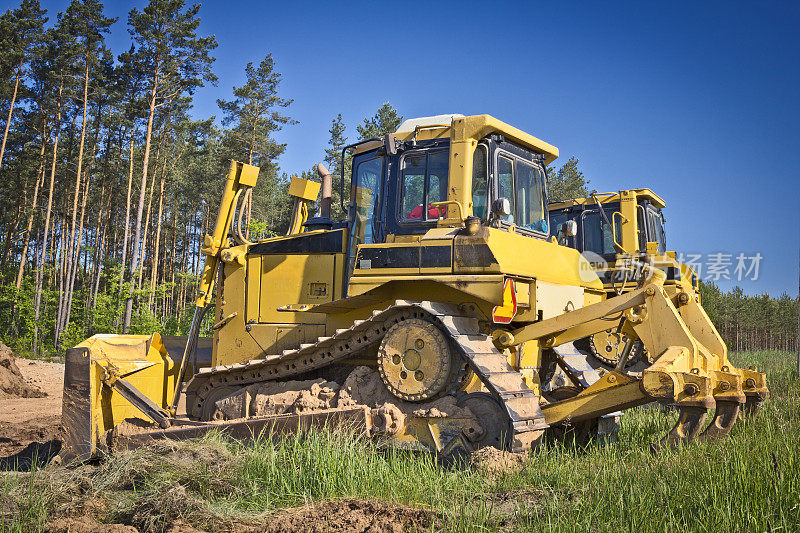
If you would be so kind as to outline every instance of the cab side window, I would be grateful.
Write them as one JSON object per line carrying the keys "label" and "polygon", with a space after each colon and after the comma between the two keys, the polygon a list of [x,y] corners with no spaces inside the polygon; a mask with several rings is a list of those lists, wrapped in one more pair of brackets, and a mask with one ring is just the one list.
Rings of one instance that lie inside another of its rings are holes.
{"label": "cab side window", "polygon": [[473,207],[473,215],[485,221],[487,214],[488,190],[487,148],[483,145],[478,145],[473,155],[472,197]]}
{"label": "cab side window", "polygon": [[440,150],[436,152],[428,152],[406,155],[403,160],[401,174],[400,222],[412,223],[417,222],[433,221],[446,216],[446,207],[430,205],[447,199],[449,152]]}
{"label": "cab side window", "polygon": [[507,198],[511,205],[510,214],[502,216],[501,219],[506,222],[511,223],[515,222],[514,214],[516,213],[515,198],[513,183],[513,160],[499,155],[497,165],[498,191],[498,198]]}

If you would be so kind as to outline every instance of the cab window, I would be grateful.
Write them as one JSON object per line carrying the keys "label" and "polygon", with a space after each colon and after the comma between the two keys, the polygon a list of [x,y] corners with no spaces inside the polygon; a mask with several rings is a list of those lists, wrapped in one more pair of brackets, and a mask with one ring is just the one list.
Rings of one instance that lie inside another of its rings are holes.
{"label": "cab window", "polygon": [[544,177],[542,172],[539,168],[518,159],[516,165],[515,189],[518,220],[517,225],[544,233],[550,231],[545,216],[545,208],[543,195],[544,189]]}
{"label": "cab window", "polygon": [[447,199],[449,153],[445,151],[414,153],[406,155],[403,159],[401,175],[400,222],[409,223],[431,221],[446,216],[446,207],[430,205]]}
{"label": "cab window", "polygon": [[498,198],[508,198],[511,208],[511,214],[501,217],[504,222],[512,223],[518,226],[543,233],[549,233],[544,197],[544,176],[542,171],[539,167],[521,159],[498,155],[497,163]]}
{"label": "cab window", "polygon": [[651,208],[646,211],[649,219],[650,231],[650,235],[649,239],[652,241],[658,242],[658,249],[660,253],[665,253],[666,249],[665,234],[663,223],[663,219],[660,211]]}
{"label": "cab window", "polygon": [[503,156],[499,156],[497,165],[498,185],[498,198],[507,198],[511,205],[510,214],[502,216],[501,220],[510,223],[515,223],[515,216],[516,211],[514,190],[513,185],[513,160]]}
{"label": "cab window", "polygon": [[[591,210],[583,213],[582,217],[583,245],[583,251],[589,251],[604,256],[616,254],[616,248],[614,244],[614,237],[612,233],[612,227],[606,222],[601,213],[597,210]],[[620,226],[616,224],[617,240],[619,241],[621,234]]]}
{"label": "cab window", "polygon": [[473,155],[472,197],[473,205],[473,215],[485,221],[487,214],[488,190],[487,148],[484,145],[478,145]]}
{"label": "cab window", "polygon": [[640,204],[637,208],[638,241],[639,247],[639,252],[646,252],[646,243],[648,239],[648,230],[646,225],[645,214],[645,208]]}
{"label": "cab window", "polygon": [[567,236],[560,233],[563,224],[567,221],[573,219],[571,215],[567,212],[551,212],[549,216],[550,220],[550,225],[552,229],[552,235],[556,237],[559,241],[569,247],[575,247],[574,241],[574,237]]}
{"label": "cab window", "polygon": [[355,203],[357,216],[355,221],[354,234],[360,243],[370,244],[374,242],[373,220],[380,189],[380,180],[382,169],[382,158],[374,158],[356,163]]}

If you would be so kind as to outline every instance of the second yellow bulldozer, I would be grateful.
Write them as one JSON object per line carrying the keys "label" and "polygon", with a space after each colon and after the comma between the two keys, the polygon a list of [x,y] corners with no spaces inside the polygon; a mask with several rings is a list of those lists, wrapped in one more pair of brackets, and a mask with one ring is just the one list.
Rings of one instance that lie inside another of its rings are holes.
{"label": "second yellow bulldozer", "polygon": [[[732,366],[727,349],[695,297],[684,289],[667,289],[664,271],[648,266],[635,288],[611,297],[590,263],[576,250],[558,243],[548,216],[546,165],[559,155],[556,147],[490,116],[443,115],[405,121],[395,133],[349,145],[341,152],[352,157],[349,191],[343,175],[337,180],[347,220],[330,220],[333,177],[320,165],[321,185],[294,178],[289,191],[296,203],[289,234],[250,243],[241,228],[241,212],[257,181],[258,168],[232,162],[213,233],[206,236],[202,249],[206,259],[190,333],[187,339],[169,339],[158,336],[98,335],[67,351],[63,411],[66,457],[84,458],[156,438],[186,438],[216,429],[237,437],[291,433],[316,425],[348,424],[397,446],[446,454],[467,453],[487,445],[523,451],[538,443],[547,430],[594,420],[619,410],[658,401],[673,405],[681,411],[677,424],[664,439],[673,443],[728,434],[744,404],[761,402],[768,394],[764,374]],[[639,374],[628,373],[624,364],[599,374],[579,365],[568,343],[607,329],[612,320],[631,341],[640,340],[654,361]],[[213,312],[211,343],[198,336],[205,313]],[[570,377],[570,384],[556,387],[551,379],[556,369]],[[707,410],[715,410],[712,422],[704,429]],[[309,217],[312,202],[318,203],[317,216]]]}
{"label": "second yellow bulldozer", "polygon": [[[693,298],[701,304],[697,273],[690,266],[677,260],[676,252],[666,250],[666,235],[662,210],[666,205],[663,199],[648,188],[623,190],[613,193],[593,193],[586,197],[550,203],[548,207],[554,234],[561,243],[576,249],[592,264],[603,283],[609,298],[636,289],[642,277],[648,273],[643,264],[662,270],[666,277],[664,289],[671,298],[683,293],[682,298]],[[619,323],[588,337],[575,341],[576,346],[606,366],[613,368],[619,363],[628,340]],[[641,361],[645,364],[653,361],[643,361],[648,355],[640,340],[631,343],[631,352],[626,356],[627,365],[632,366]]]}

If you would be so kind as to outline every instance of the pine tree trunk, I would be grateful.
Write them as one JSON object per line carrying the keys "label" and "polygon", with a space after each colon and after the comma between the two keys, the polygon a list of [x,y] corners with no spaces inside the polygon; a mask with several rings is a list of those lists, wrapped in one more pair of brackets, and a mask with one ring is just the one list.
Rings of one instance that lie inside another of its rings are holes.
{"label": "pine tree trunk", "polygon": [[18,91],[24,59],[22,59],[18,65],[16,71],[16,77],[8,114],[1,146],[0,144],[0,167],[1,169],[5,149],[13,113]]}
{"label": "pine tree trunk", "polygon": [[[137,290],[141,290],[143,271],[145,260],[149,249],[148,244],[150,242],[148,238],[150,227],[149,229],[149,224],[151,217],[153,197],[154,195],[155,175],[151,180],[148,203],[145,215],[143,239],[143,246],[141,258],[139,265],[139,269],[137,273]],[[159,149],[156,154],[155,161],[157,166],[160,149],[160,144]]]}
{"label": "pine tree trunk", "polygon": [[[163,201],[165,185],[165,172],[163,168],[160,183],[160,189],[156,231],[155,235],[151,266],[151,273],[150,292],[148,305],[152,311],[158,269],[159,253],[160,239],[162,223],[163,207]],[[166,158],[164,162],[164,167],[166,167]]]}
{"label": "pine tree trunk", "polygon": [[31,211],[28,218],[18,270],[15,282],[15,286],[18,291],[21,287],[28,250],[30,242],[34,219],[35,218],[40,186],[43,184],[44,176],[44,171],[46,143],[46,128],[47,124],[45,119],[42,134],[42,143],[40,151],[40,162],[36,177],[36,182],[33,195]]}
{"label": "pine tree trunk", "polygon": [[34,335],[32,349],[35,355],[39,353],[39,326],[43,273],[46,264],[47,242],[52,206],[55,179],[55,175],[60,127],[62,105],[61,98],[63,94],[63,77],[62,75],[58,93],[58,99],[53,147],[53,151],[48,198],[48,202],[46,210],[44,231],[41,249],[41,254],[36,276],[36,284],[34,302]]}
{"label": "pine tree trunk", "polygon": [[125,273],[129,235],[130,221],[130,211],[133,173],[134,160],[133,143],[133,138],[131,138],[130,143],[129,177],[128,182],[126,201],[125,221],[124,228],[121,261],[121,269],[118,288],[118,295],[121,295],[123,281],[125,278]]}
{"label": "pine tree trunk", "polygon": [[[62,296],[64,302],[59,307],[59,319],[55,337],[55,346],[57,353],[60,353],[60,340],[61,334],[68,325],[72,298],[72,292],[76,271],[79,265],[80,245],[82,235],[78,237],[76,230],[78,203],[81,187],[83,159],[87,126],[89,67],[87,59],[84,66],[84,83],[82,105],[82,121],[77,163],[75,193],[73,202],[71,226],[70,230],[68,252],[66,258],[65,287],[66,291]],[[88,195],[88,178],[87,176],[86,193]],[[81,227],[83,223],[83,212],[81,218]],[[86,198],[84,195],[84,210]]]}
{"label": "pine tree trunk", "polygon": [[[79,256],[83,240],[83,231],[86,209],[86,205],[90,190],[91,165],[87,170],[85,179],[84,194],[82,202],[80,220],[78,227],[77,238],[75,245],[77,251],[75,255],[75,264],[72,269],[71,276],[68,280],[67,290],[68,294],[65,317],[63,323],[63,327],[62,332],[69,324],[72,303],[74,292],[75,279],[77,274],[78,267],[80,266]],[[60,354],[60,337],[59,339],[59,344],[56,348]]]}
{"label": "pine tree trunk", "polygon": [[149,158],[156,102],[156,98],[159,78],[159,66],[154,73],[149,105],[149,114],[146,133],[145,148],[143,159],[143,170],[136,221],[132,250],[131,271],[131,283],[129,287],[128,296],[126,300],[123,325],[123,333],[129,333],[133,307],[133,298],[134,282],[133,275],[137,272],[140,252],[140,245],[142,216],[144,199],[147,183]]}

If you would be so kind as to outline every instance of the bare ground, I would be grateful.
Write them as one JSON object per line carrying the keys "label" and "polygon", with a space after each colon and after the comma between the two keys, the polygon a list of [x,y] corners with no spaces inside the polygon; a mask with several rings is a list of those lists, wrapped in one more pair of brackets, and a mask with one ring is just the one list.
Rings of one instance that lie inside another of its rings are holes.
{"label": "bare ground", "polygon": [[36,360],[16,359],[16,365],[22,376],[24,383],[46,394],[44,397],[21,397],[5,393],[0,399],[0,458],[17,453],[33,442],[44,443],[57,438],[61,419],[61,402],[64,368],[63,364]]}

